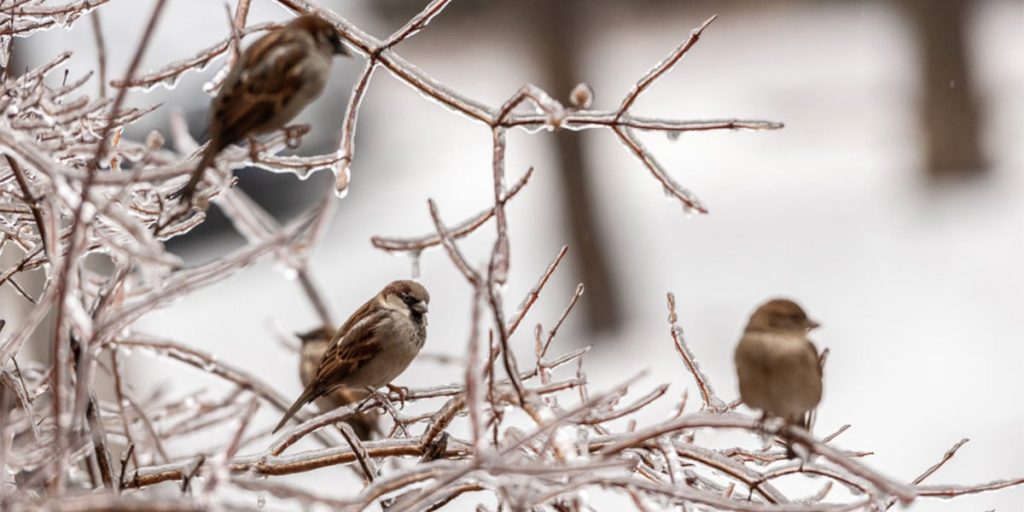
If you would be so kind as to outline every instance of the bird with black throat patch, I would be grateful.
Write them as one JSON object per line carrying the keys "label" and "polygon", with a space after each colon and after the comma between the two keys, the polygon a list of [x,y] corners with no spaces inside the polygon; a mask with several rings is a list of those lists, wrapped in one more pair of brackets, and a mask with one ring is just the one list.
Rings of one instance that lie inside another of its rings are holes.
{"label": "bird with black throat patch", "polygon": [[414,281],[398,280],[390,283],[353,313],[335,333],[320,360],[313,377],[274,429],[279,430],[301,407],[343,387],[362,397],[369,396],[370,391],[388,385],[404,371],[419,353],[426,340],[429,293],[422,285]]}

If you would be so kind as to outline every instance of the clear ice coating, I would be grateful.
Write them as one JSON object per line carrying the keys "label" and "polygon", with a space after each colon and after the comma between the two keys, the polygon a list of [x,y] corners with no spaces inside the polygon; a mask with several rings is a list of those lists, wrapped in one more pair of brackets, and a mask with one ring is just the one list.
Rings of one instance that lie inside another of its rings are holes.
{"label": "clear ice coating", "polygon": [[[212,272],[208,275],[188,274],[189,269],[183,272],[165,268],[162,259],[167,257],[161,245],[147,229],[150,225],[152,212],[159,210],[158,200],[162,200],[171,189],[181,185],[186,176],[173,174],[181,170],[169,165],[163,164],[157,168],[150,166],[150,162],[140,162],[142,156],[154,156],[159,159],[176,160],[180,166],[189,161],[187,157],[181,157],[182,148],[177,148],[177,154],[170,150],[155,151],[163,146],[164,142],[155,136],[159,134],[155,131],[151,137],[147,137],[144,145],[130,139],[130,135],[123,140],[118,150],[118,157],[126,163],[125,167],[129,172],[137,169],[145,173],[163,173],[161,178],[153,180],[141,179],[133,185],[143,188],[124,194],[130,202],[124,205],[115,205],[116,211],[106,212],[99,210],[98,215],[102,218],[84,228],[97,230],[86,235],[91,243],[104,244],[111,243],[111,246],[98,250],[115,254],[118,260],[140,268],[132,268],[132,280],[136,282],[142,277],[143,286],[127,292],[128,296],[127,302],[130,306],[140,308],[147,300],[156,302],[171,297],[178,299],[186,297],[186,293],[182,291],[161,295],[159,288],[165,285],[169,287],[178,286],[180,291],[187,287],[199,287],[216,272]],[[491,474],[479,476],[489,484],[500,477],[502,485],[507,483],[517,501],[528,505],[530,498],[539,494],[559,490],[558,486],[581,473],[572,473],[572,469],[589,469],[584,466],[590,456],[590,434],[594,435],[595,444],[600,442],[601,434],[598,426],[584,426],[573,423],[580,417],[563,419],[564,425],[551,425],[544,423],[529,426],[531,432],[538,428],[553,428],[548,444],[548,433],[543,433],[529,443],[528,449],[518,451],[515,455],[522,456],[527,463],[522,466],[528,470],[535,467],[540,471],[554,470],[543,479],[530,477],[530,475],[516,474],[494,478]],[[337,159],[323,163],[326,159],[316,160],[312,157],[278,157],[272,161],[268,156],[265,167],[274,172],[291,172],[301,177],[305,177],[312,173],[315,165],[321,165],[320,169],[330,167],[334,170],[336,179],[335,191],[341,198],[348,191],[350,176],[349,161],[340,162],[337,168],[332,168]],[[72,203],[81,189],[77,187],[78,182],[72,173],[80,173],[88,159],[88,155],[83,157],[79,154],[64,154],[53,159],[52,167],[58,170],[42,169],[70,182],[71,185],[64,184],[65,191],[71,194],[67,197],[53,194],[48,198],[56,202],[60,200]],[[33,125],[33,129],[41,129],[40,126],[50,125],[50,133],[62,130],[65,119],[77,120],[62,110],[60,115],[51,117],[45,113],[37,115],[34,107],[26,103],[18,103],[15,96],[8,96],[0,99],[13,107],[14,111],[23,118],[17,120],[20,126]],[[695,211],[689,204],[696,204],[696,198],[677,183],[660,168],[650,155],[642,155],[640,159],[644,165],[651,167],[656,179],[664,183],[665,193],[674,199],[681,200],[684,210],[689,214]],[[116,196],[127,181],[116,182],[112,181],[105,185],[97,185],[91,198],[93,202],[87,205],[85,210],[90,218],[98,214],[92,205],[101,204]],[[259,255],[237,260],[229,266],[220,267],[219,273],[233,271],[266,255],[275,253],[279,254],[291,251],[305,241],[266,250]],[[213,370],[213,363],[198,355],[183,355],[173,350],[162,349],[153,351],[153,355],[165,359],[169,357],[183,358],[189,363],[209,370]],[[206,472],[193,482],[194,489],[202,487],[200,483],[206,478],[215,483],[226,481],[229,477],[223,460],[213,460],[213,472]],[[636,498],[638,503],[647,504],[655,510],[680,505],[666,501],[655,503],[653,499],[667,500],[665,498],[652,498],[636,485],[624,484],[622,488],[632,491],[640,497]],[[552,454],[551,445],[557,446],[568,455],[575,457],[581,468],[570,468],[563,474],[560,467],[544,468],[545,464],[550,465],[558,462],[556,456]],[[90,318],[85,307],[91,303],[88,296],[76,296],[75,306],[70,314],[75,322],[85,325],[92,321],[102,322]],[[567,490],[562,497],[575,508],[588,509],[590,498],[586,489],[575,490]],[[531,119],[546,120],[546,122],[538,122],[531,128],[548,130],[561,126],[562,118],[558,115],[531,115]],[[38,238],[31,233],[31,224],[17,223],[8,217],[0,216],[18,236],[23,236],[32,241]],[[669,470],[674,479],[679,480],[678,467],[674,467],[675,459],[671,456],[664,460],[658,459],[656,455],[653,459],[657,468],[663,471]],[[154,457],[152,448],[139,444],[140,449],[149,451],[139,455],[140,466],[166,463],[162,458]],[[95,137],[99,127],[86,125],[67,130],[59,135],[71,138],[77,136],[75,131],[79,130],[89,136]],[[173,87],[185,71],[163,75],[153,81],[154,85],[164,84]],[[558,403],[553,394],[544,412],[545,422],[556,421],[556,416],[552,414],[556,408],[567,405]],[[242,503],[256,503],[259,508],[265,507],[268,491],[256,491]],[[587,121],[587,116],[597,114],[577,112],[573,128],[596,127]],[[220,485],[221,492],[200,495],[200,499],[209,499],[211,508],[220,505],[215,502],[227,493],[223,490],[228,485]],[[479,460],[489,465],[503,463],[494,450],[483,454]],[[642,458],[636,453],[644,449],[639,446],[622,453],[621,459],[632,459],[638,464]],[[114,325],[120,326],[120,335],[125,338],[133,337],[131,321]],[[507,411],[508,416],[521,415],[515,405],[499,404],[493,409]],[[418,277],[420,260],[418,251],[410,254],[413,275]],[[137,422],[128,426],[129,431],[134,430],[138,434],[136,438],[147,441],[143,426]],[[521,439],[530,434],[523,432],[515,433],[514,426],[506,429],[508,440]],[[58,226],[66,226],[67,216],[57,212],[54,224]],[[229,351],[222,351],[224,365],[235,362],[234,357]],[[185,407],[190,409],[197,407],[196,398],[191,397],[184,400]],[[282,271],[288,279],[294,278],[294,267],[284,266]],[[24,136],[21,140],[26,146],[41,140],[37,137]],[[17,193],[16,184],[8,180],[4,187],[5,192],[13,191]],[[89,286],[96,287],[95,283],[88,283],[79,289],[90,294],[93,290]],[[603,455],[596,455],[595,467],[606,461]],[[120,222],[121,217],[115,217],[113,213],[130,217],[131,222]],[[607,489],[595,490],[596,499],[601,499]],[[496,287],[503,294],[511,286],[503,284]],[[160,403],[154,404],[146,403],[146,408],[158,408],[165,405]],[[459,464],[467,459],[456,458],[445,463]],[[68,23],[78,16],[64,16],[62,23]],[[105,173],[104,179],[117,178],[116,173]],[[83,474],[75,470],[71,478],[82,478]],[[82,145],[91,146],[95,139],[91,141],[86,138]],[[712,400],[712,407],[723,405],[721,401]],[[643,483],[647,484],[665,476],[655,475],[656,477]],[[151,349],[140,348],[140,352],[150,355]],[[251,468],[246,477],[257,478]],[[465,421],[463,417],[454,417],[453,422]],[[698,508],[687,503],[687,510],[695,510]],[[574,102],[577,106],[587,102],[580,99]],[[474,103],[470,102],[467,111],[472,112]],[[435,84],[424,78],[430,87],[441,84]],[[525,113],[530,107],[525,104],[521,110]],[[158,430],[163,432],[164,424],[158,424]],[[60,239],[57,235],[50,233],[52,239]],[[146,150],[153,151],[155,155],[147,155]],[[181,231],[186,231],[192,226],[186,225]],[[518,354],[524,357],[528,351],[523,351]],[[199,396],[199,400],[206,402],[206,397]],[[666,134],[670,139],[678,134]],[[396,489],[394,494],[407,491]],[[650,191],[656,196],[656,190],[652,187]],[[599,447],[594,447],[594,454],[598,453]],[[441,89],[441,94],[447,94],[447,90]],[[163,417],[156,416],[157,420],[162,422]],[[103,230],[101,236],[97,235],[98,230]],[[466,478],[466,482],[472,483],[471,478]],[[91,107],[76,107],[84,110]],[[536,462],[533,467],[526,464]],[[175,280],[178,275],[184,278]],[[85,283],[89,279],[80,279]],[[125,401],[127,406],[133,403]],[[203,61],[204,66],[210,61]],[[557,409],[560,414],[564,409]],[[33,2],[41,5],[44,2]],[[274,153],[268,150],[267,155]],[[159,246],[154,250],[153,245]],[[132,167],[133,162],[138,164]]]}
{"label": "clear ice coating", "polygon": [[[203,84],[202,88],[204,92],[211,95],[215,94],[231,70],[226,66],[222,66],[210,81]],[[173,77],[175,81],[171,84],[176,83],[178,76]]]}
{"label": "clear ice coating", "polygon": [[413,279],[418,279],[420,276],[420,266],[421,262],[422,250],[413,250],[408,253],[411,260],[411,274]]}
{"label": "clear ice coating", "polygon": [[291,264],[285,261],[282,261],[274,265],[277,270],[285,280],[292,281],[296,280],[298,276],[298,272],[296,268]]}
{"label": "clear ice coating", "polygon": [[343,157],[339,162],[340,163],[332,168],[336,177],[335,188],[335,194],[340,200],[347,196],[350,179],[350,165],[347,157]]}
{"label": "clear ice coating", "polygon": [[12,42],[12,37],[8,36],[0,36],[0,67],[6,68],[8,65],[8,59],[10,55],[11,46]]}
{"label": "clear ice coating", "polygon": [[210,355],[208,359],[204,360],[202,367],[203,371],[211,372],[215,371],[218,367],[217,359],[216,356]]}

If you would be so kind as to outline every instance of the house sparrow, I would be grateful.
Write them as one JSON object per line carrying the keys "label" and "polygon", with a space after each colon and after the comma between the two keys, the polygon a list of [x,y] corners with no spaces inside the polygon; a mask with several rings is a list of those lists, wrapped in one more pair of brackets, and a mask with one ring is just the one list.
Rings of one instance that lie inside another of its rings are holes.
{"label": "house sparrow", "polygon": [[822,373],[816,348],[807,338],[807,332],[820,324],[809,319],[801,307],[792,301],[785,299],[773,299],[761,305],[751,316],[735,352],[735,358],[741,398],[749,407],[761,409],[765,414],[781,418],[788,423],[808,427],[809,413],[819,404],[822,393]]}
{"label": "house sparrow", "polygon": [[[334,328],[325,326],[297,335],[302,343],[300,361],[300,378],[304,387],[309,385],[314,379],[321,360],[335,334]],[[323,413],[346,405],[353,404],[365,398],[368,394],[365,390],[357,390],[341,387],[315,400],[316,407]],[[354,414],[345,420],[351,427],[360,440],[368,440],[373,432],[378,432],[378,414],[372,410]]]}
{"label": "house sparrow", "polygon": [[213,102],[210,112],[210,140],[188,183],[175,194],[181,198],[187,209],[205,171],[224,148],[246,137],[267,133],[282,128],[293,119],[322,92],[329,76],[334,55],[349,55],[336,30],[330,23],[313,14],[305,14],[263,36],[245,50],[229,72]]}
{"label": "house sparrow", "polygon": [[403,372],[417,355],[425,342],[429,294],[423,286],[413,281],[399,280],[389,284],[375,296],[361,306],[336,332],[319,362],[314,376],[275,428],[275,433],[304,405],[327,395],[342,386],[358,394],[386,385]]}

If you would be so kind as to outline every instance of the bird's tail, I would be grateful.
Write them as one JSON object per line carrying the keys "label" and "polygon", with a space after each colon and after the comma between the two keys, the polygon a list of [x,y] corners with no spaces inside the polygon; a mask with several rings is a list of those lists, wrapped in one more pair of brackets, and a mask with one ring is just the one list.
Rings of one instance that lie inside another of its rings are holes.
{"label": "bird's tail", "polygon": [[211,140],[203,151],[202,157],[200,161],[193,171],[188,182],[181,188],[169,195],[171,199],[181,198],[185,202],[190,202],[192,197],[196,191],[205,173],[206,169],[212,165],[214,159],[224,147],[216,141]]}
{"label": "bird's tail", "polygon": [[275,433],[282,428],[289,419],[304,406],[317,398],[318,394],[315,386],[315,382],[311,382],[302,393],[295,401],[286,412],[282,418],[271,433]]}
{"label": "bird's tail", "polygon": [[[813,424],[816,409],[812,409],[799,416],[799,417],[791,421],[793,424],[798,426],[805,430],[809,433]],[[794,459],[802,457],[793,447],[799,443],[791,439],[786,438],[785,441],[787,455],[787,459]]]}

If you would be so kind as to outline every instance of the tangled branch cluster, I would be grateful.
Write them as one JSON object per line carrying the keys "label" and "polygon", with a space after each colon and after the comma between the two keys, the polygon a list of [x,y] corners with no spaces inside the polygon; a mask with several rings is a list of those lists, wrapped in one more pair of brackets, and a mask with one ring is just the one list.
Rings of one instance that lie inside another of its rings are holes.
{"label": "tangled branch cluster", "polygon": [[[217,203],[248,242],[244,248],[200,267],[186,268],[161,242],[186,233],[204,220],[201,212],[154,235],[154,227],[172,212],[167,196],[188,178],[198,147],[179,117],[171,116],[171,148],[158,131],[137,142],[121,136],[124,129],[156,108],[124,108],[125,94],[171,83],[225,55],[218,81],[235,58],[241,39],[276,25],[246,25],[249,0],[237,0],[231,33],[211,48],[145,75],[137,71],[166,1],[158,0],[126,74],[108,82],[98,16],[106,0],[82,0],[59,5],[43,0],[9,0],[0,4],[0,40],[6,65],[14,41],[39,31],[64,29],[88,13],[93,18],[100,55],[100,96],[92,97],[82,91],[90,76],[66,78],[58,87],[45,82],[71,57],[66,52],[19,76],[5,70],[0,99],[0,249],[22,255],[0,273],[0,286],[9,286],[32,304],[31,314],[6,329],[0,318],[0,457],[3,509],[106,510],[249,509],[266,496],[346,510],[359,510],[378,504],[390,510],[434,510],[465,494],[490,493],[502,509],[587,510],[598,507],[586,498],[596,491],[622,495],[641,510],[670,508],[770,511],[881,510],[922,497],[953,497],[1021,484],[1021,478],[973,486],[928,486],[921,482],[953,456],[961,442],[911,484],[893,481],[858,461],[865,453],[838,449],[831,443],[844,429],[820,439],[798,428],[756,421],[719,398],[687,347],[669,295],[670,335],[702,398],[694,411],[682,396],[674,416],[661,422],[614,427],[667,395],[663,384],[623,404],[636,376],[608,390],[591,391],[583,367],[584,350],[553,356],[554,339],[584,290],[581,284],[550,330],[533,329],[533,363],[521,369],[513,352],[527,316],[568,250],[563,249],[514,311],[501,292],[511,270],[505,206],[530,180],[532,168],[509,188],[504,156],[508,129],[610,129],[665,190],[688,210],[706,211],[697,198],[674,180],[637,138],[636,131],[677,132],[728,129],[778,129],[781,125],[763,120],[678,121],[638,117],[629,111],[636,100],[696,44],[711,18],[636,83],[615,111],[589,110],[591,91],[581,84],[567,107],[541,89],[528,84],[498,108],[483,105],[439,83],[394,52],[396,47],[426,27],[450,1],[436,0],[382,42],[311,0],[276,0],[294,12],[320,12],[366,60],[340,124],[342,136],[334,153],[305,157],[276,155],[296,133],[271,135],[256,152],[233,146],[220,154],[198,196],[200,204]],[[373,73],[381,68],[424,95],[492,131],[493,195],[482,213],[453,225],[445,222],[433,200],[427,209],[436,231],[417,237],[373,237],[373,245],[387,252],[417,252],[440,246],[463,275],[473,296],[466,360],[450,385],[388,394],[311,417],[276,437],[252,420],[260,406],[284,411],[290,401],[257,376],[219,356],[139,330],[135,320],[175,299],[214,284],[263,258],[277,258],[297,279],[324,325],[335,325],[308,271],[308,253],[318,244],[335,202],[348,190],[358,112]],[[325,168],[336,174],[335,188],[292,223],[283,227],[231,183],[231,171],[245,166],[305,176]],[[211,374],[233,388],[227,395],[139,400],[122,374],[122,356],[138,348]],[[365,482],[341,498],[321,496],[267,477],[351,464]],[[808,461],[788,461],[778,441],[760,450],[707,448],[697,438],[707,430],[725,429],[798,440],[812,452]],[[334,427],[361,407],[381,409],[392,426],[387,436],[364,442]],[[494,219],[494,241],[487,265],[477,269],[462,255],[457,242]],[[16,360],[20,349],[48,318],[54,322],[49,365]],[[818,477],[824,484],[815,496],[797,499],[779,490],[774,480],[792,474]],[[220,436],[210,449],[177,454],[167,445],[180,437],[209,432]],[[101,399],[93,384],[97,371],[112,374],[114,400]],[[21,287],[18,278],[33,271],[46,277],[38,297]],[[89,254],[105,254],[114,270],[101,272],[83,263]],[[289,449],[307,437],[323,446],[303,451]],[[424,413],[410,414],[405,404],[423,405]],[[835,498],[834,483],[849,491]]]}

